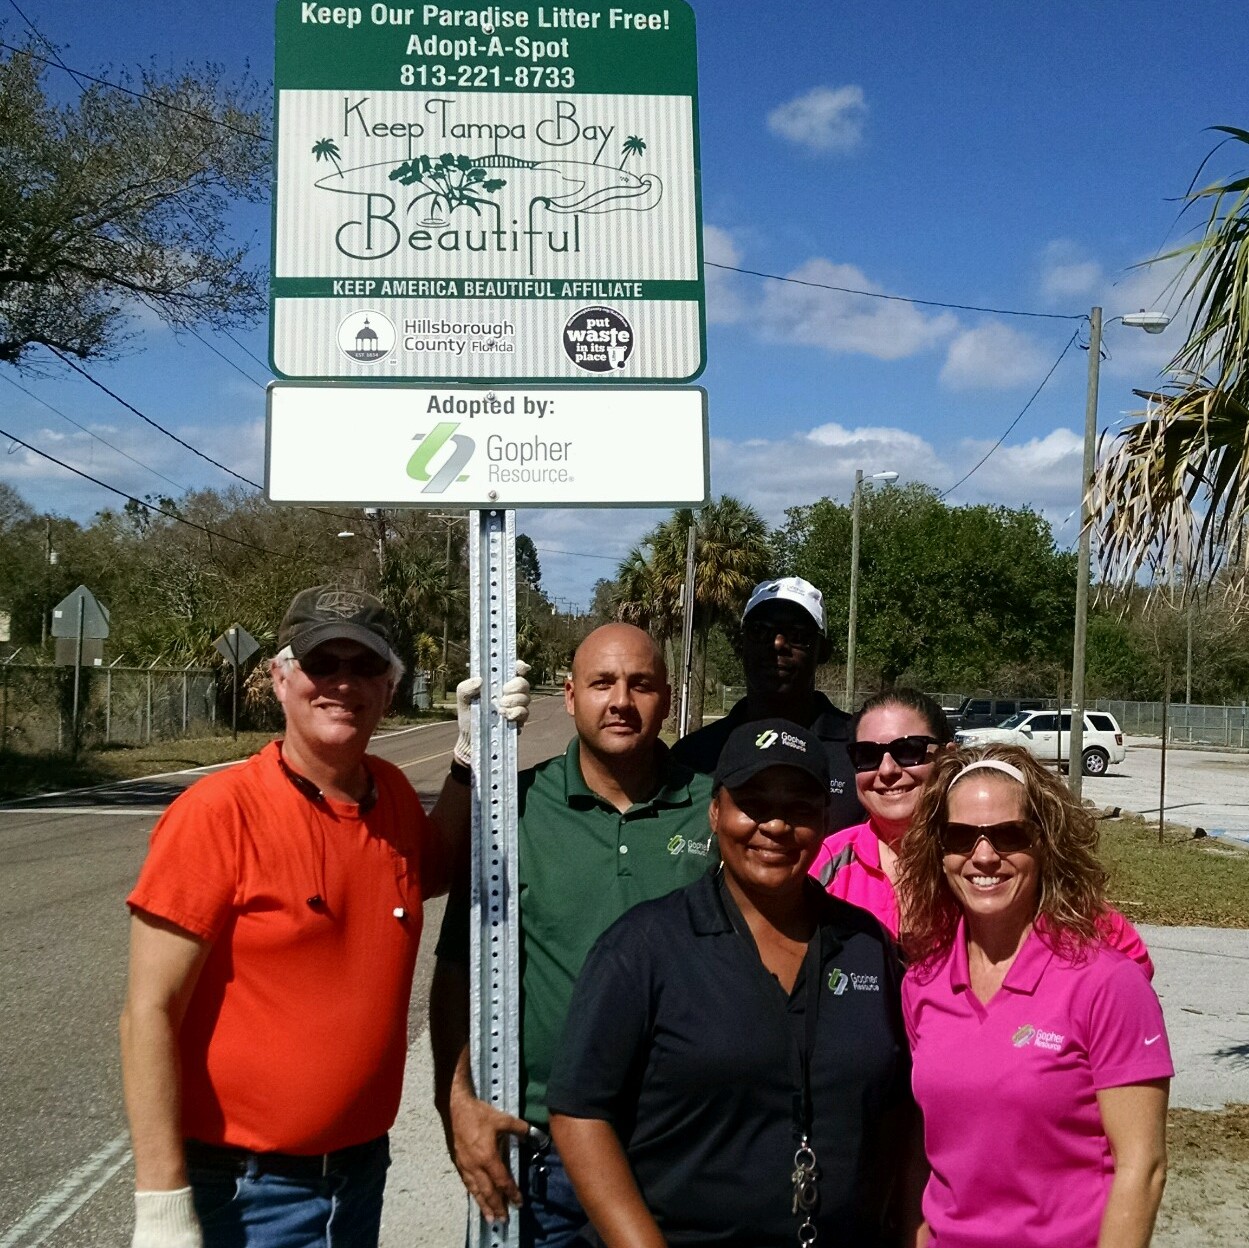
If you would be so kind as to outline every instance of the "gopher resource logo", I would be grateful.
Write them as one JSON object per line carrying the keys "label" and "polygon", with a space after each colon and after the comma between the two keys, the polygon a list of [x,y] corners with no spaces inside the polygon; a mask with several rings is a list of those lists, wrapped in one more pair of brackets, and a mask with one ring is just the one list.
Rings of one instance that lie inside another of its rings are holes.
{"label": "gopher resource logo", "polygon": [[373,310],[364,310],[350,315],[341,322],[337,336],[338,347],[350,358],[363,363],[372,363],[383,359],[390,354],[395,345],[397,335],[393,324],[385,315]]}
{"label": "gopher resource logo", "polygon": [[613,309],[599,306],[582,309],[570,318],[563,329],[563,343],[565,352],[573,363],[583,370],[602,373],[623,369],[633,351],[634,335],[631,325],[624,317]]}

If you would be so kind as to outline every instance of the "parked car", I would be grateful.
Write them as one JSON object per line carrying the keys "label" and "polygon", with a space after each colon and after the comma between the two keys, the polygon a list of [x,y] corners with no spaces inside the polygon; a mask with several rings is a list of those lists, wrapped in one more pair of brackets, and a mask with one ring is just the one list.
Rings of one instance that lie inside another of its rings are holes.
{"label": "parked car", "polygon": [[[1070,751],[1071,709],[1066,707],[1061,713],[1055,710],[1021,710],[994,727],[958,730],[955,735],[960,745],[980,745],[999,743],[1021,746],[1042,761],[1069,760]],[[1123,762],[1127,749],[1121,728],[1112,715],[1101,711],[1085,711],[1082,772],[1092,777],[1104,774],[1109,766]]]}
{"label": "parked car", "polygon": [[984,697],[973,696],[964,699],[957,708],[945,708],[947,718],[953,730],[995,726],[1020,712],[1045,709],[1047,702],[1044,698]]}

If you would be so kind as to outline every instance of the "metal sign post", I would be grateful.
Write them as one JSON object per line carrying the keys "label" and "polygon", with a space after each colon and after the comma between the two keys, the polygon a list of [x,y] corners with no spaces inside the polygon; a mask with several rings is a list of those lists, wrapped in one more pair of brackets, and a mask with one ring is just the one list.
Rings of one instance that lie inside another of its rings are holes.
{"label": "metal sign post", "polygon": [[[515,673],[515,534],[514,511],[477,511],[470,513],[470,527],[476,534],[470,546],[471,672],[484,681],[474,729],[474,785],[472,856],[471,982],[477,985],[480,1010],[470,1012],[470,1049],[474,1082],[479,1097],[511,1114],[519,1113],[519,933],[517,847],[516,730],[494,709],[503,685]],[[506,1224],[491,1224],[478,1215],[469,1241],[480,1248],[499,1248],[519,1244],[519,1218],[511,1217]],[[508,1165],[518,1175],[518,1141],[508,1136]]]}
{"label": "metal sign post", "polygon": [[232,675],[232,737],[237,740],[238,691],[241,667],[259,651],[259,644],[251,634],[240,625],[236,624],[231,626],[219,637],[214,641],[214,647],[231,667]]}

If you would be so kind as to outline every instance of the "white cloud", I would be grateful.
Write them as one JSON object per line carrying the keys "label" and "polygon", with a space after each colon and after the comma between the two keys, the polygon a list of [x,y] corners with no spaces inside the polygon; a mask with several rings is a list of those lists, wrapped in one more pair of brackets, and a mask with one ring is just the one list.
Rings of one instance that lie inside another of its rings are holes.
{"label": "white cloud", "polygon": [[954,389],[965,390],[1006,389],[1031,384],[1038,385],[1054,361],[1054,354],[1024,333],[1000,322],[986,322],[978,326],[960,332],[950,344],[945,363],[940,374],[940,382]]}
{"label": "white cloud", "polygon": [[707,319],[710,324],[724,324],[735,323],[743,319],[747,309],[745,300],[738,287],[740,283],[736,275],[711,266],[719,264],[740,267],[743,255],[729,231],[710,225],[704,225],[703,232],[704,259],[708,264],[705,273]]}
{"label": "white cloud", "polygon": [[815,152],[849,152],[860,146],[867,109],[862,88],[854,84],[836,88],[819,86],[775,108],[767,117],[768,128],[773,134]]}
{"label": "white cloud", "polygon": [[1070,303],[1074,300],[1088,298],[1103,285],[1104,277],[1102,266],[1096,261],[1087,257],[1072,240],[1060,239],[1049,242],[1043,254],[1040,282],[1042,295],[1053,304]]}
{"label": "white cloud", "polygon": [[789,341],[834,352],[855,352],[886,360],[901,359],[935,346],[955,332],[959,322],[950,312],[929,316],[910,303],[899,300],[879,299],[822,288],[831,286],[885,294],[883,288],[872,282],[857,267],[815,258],[789,273],[788,283],[769,283],[759,313],[761,334],[770,341]]}

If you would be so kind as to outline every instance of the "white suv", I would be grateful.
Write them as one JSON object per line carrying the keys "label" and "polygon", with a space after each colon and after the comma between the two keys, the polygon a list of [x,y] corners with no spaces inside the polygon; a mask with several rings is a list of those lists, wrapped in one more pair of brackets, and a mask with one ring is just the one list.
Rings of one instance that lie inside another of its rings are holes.
{"label": "white suv", "polygon": [[[995,727],[965,730],[955,733],[959,745],[1009,744],[1025,748],[1037,758],[1046,762],[1069,758],[1070,746],[1071,710],[1067,708],[1060,713],[1054,710],[1020,711]],[[1112,715],[1101,711],[1086,711],[1084,718],[1083,774],[1093,776],[1103,775],[1111,763],[1117,764],[1123,761],[1126,751],[1123,733]]]}

